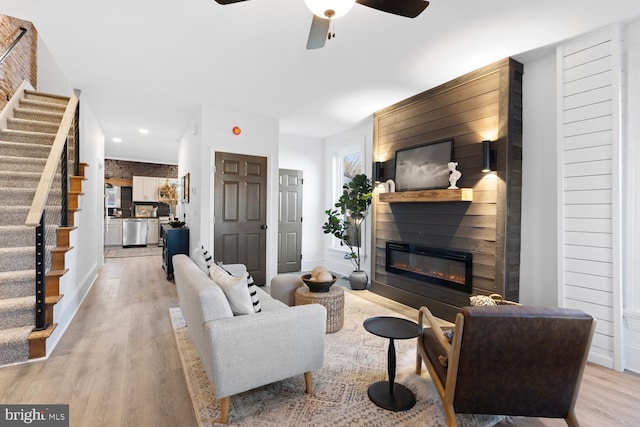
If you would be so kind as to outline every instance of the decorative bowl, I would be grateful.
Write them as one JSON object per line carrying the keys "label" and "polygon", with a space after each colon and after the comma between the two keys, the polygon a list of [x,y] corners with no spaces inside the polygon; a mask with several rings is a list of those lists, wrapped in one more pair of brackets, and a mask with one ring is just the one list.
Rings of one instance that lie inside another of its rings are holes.
{"label": "decorative bowl", "polygon": [[330,288],[335,282],[338,278],[334,275],[332,275],[333,279],[330,281],[319,281],[311,280],[311,274],[306,274],[300,277],[308,287],[311,292],[328,292]]}

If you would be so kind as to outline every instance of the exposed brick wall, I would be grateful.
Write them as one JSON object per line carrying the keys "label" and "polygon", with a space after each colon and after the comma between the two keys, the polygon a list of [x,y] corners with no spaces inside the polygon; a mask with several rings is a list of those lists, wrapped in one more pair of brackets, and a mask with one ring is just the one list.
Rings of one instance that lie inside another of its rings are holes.
{"label": "exposed brick wall", "polygon": [[133,176],[161,177],[172,178],[178,178],[178,169],[177,165],[160,164],[136,162],[110,159],[105,159],[105,178],[126,179],[131,180]]}
{"label": "exposed brick wall", "polygon": [[37,31],[31,22],[22,20],[4,15],[0,15],[0,55],[5,52],[19,33],[19,27],[25,27],[28,31],[17,44],[13,50],[0,67],[0,110],[6,105],[7,101],[15,92],[24,79],[27,81],[35,88],[37,88],[37,56],[38,40]]}

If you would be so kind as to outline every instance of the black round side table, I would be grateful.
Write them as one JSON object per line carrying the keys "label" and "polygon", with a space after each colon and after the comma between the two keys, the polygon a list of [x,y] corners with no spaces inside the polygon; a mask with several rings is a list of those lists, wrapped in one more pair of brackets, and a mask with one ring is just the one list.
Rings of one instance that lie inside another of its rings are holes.
{"label": "black round side table", "polygon": [[416,323],[406,319],[384,316],[370,318],[364,321],[363,325],[366,330],[373,334],[390,340],[388,351],[387,364],[389,381],[379,381],[371,384],[368,390],[368,396],[375,404],[385,409],[395,411],[403,411],[412,408],[416,402],[413,392],[401,384],[395,383],[396,363],[396,359],[394,339],[410,339],[419,336],[422,332],[422,327]]}

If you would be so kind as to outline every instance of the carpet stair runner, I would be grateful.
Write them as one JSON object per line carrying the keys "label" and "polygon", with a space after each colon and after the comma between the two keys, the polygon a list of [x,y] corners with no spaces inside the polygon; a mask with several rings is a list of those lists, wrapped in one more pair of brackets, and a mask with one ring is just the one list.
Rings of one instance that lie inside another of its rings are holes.
{"label": "carpet stair runner", "polygon": [[[68,234],[74,227],[55,227],[52,234],[57,236],[57,242],[47,242],[47,248],[51,254],[51,271],[47,273],[46,316],[50,326],[47,331],[32,332],[35,326],[35,229],[24,225],[39,181],[69,98],[30,91],[26,91],[23,98],[13,112],[13,117],[7,120],[7,128],[0,130],[0,365],[26,361],[30,358],[43,357],[46,353],[45,341],[55,326],[53,322],[53,304],[60,300],[58,278],[67,272],[64,266],[64,253],[70,249]],[[47,215],[57,217],[59,223],[62,194],[60,189],[52,186]],[[72,177],[70,191],[80,195],[82,177]],[[72,222],[73,212],[69,211],[69,222]],[[74,205],[77,211],[77,199]]]}

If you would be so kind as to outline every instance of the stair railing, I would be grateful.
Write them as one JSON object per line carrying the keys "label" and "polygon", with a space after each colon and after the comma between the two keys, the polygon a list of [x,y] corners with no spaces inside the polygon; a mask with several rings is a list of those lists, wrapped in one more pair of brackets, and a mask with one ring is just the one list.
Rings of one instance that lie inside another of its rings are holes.
{"label": "stair railing", "polygon": [[[73,132],[73,138],[75,159],[79,157],[78,121],[79,91],[74,91],[71,95],[45,165],[44,170],[36,190],[31,207],[25,222],[26,226],[35,227],[36,251],[35,259],[36,263],[36,297],[35,330],[43,330],[47,328],[46,317],[46,273],[51,261],[47,249],[47,234],[57,225],[68,226],[68,183],[69,179],[68,168],[69,134]],[[61,192],[58,206],[47,203],[54,187],[54,182]],[[74,162],[74,170],[76,174],[79,166],[78,162]],[[45,214],[47,210],[51,211],[49,215]]]}
{"label": "stair railing", "polygon": [[0,57],[0,66],[15,47],[22,37],[26,34],[28,30],[24,27],[20,27],[19,29],[19,33],[4,53]]}

